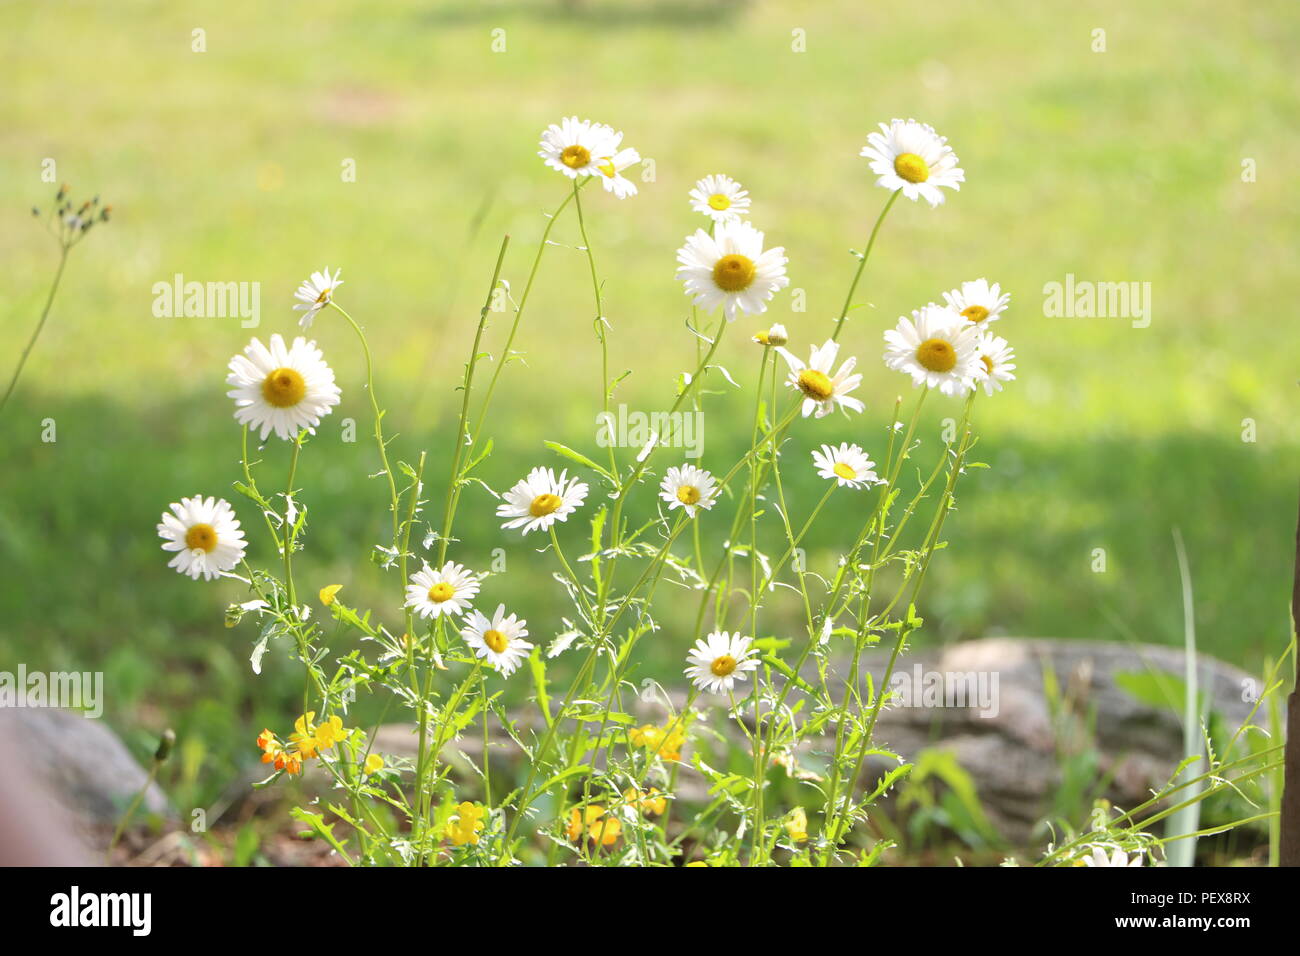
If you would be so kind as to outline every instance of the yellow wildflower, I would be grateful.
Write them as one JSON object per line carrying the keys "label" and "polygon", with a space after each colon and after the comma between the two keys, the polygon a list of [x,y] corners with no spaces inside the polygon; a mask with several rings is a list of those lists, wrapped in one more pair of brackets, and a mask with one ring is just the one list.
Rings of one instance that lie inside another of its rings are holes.
{"label": "yellow wildflower", "polygon": [[337,594],[342,588],[342,584],[333,584],[320,589],[319,597],[323,605],[328,606],[334,603]]}
{"label": "yellow wildflower", "polygon": [[471,802],[462,802],[456,809],[456,814],[447,825],[446,834],[455,846],[462,846],[468,844],[477,845],[479,841],[479,834],[484,828],[483,818],[487,812],[485,808]]}

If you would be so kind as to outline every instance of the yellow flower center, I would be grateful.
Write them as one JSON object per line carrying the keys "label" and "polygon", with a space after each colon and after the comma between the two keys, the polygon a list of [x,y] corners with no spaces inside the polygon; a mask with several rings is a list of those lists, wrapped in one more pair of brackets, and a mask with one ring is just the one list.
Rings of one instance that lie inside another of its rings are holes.
{"label": "yellow flower center", "polygon": [[185,540],[186,545],[189,550],[201,550],[205,552],[212,552],[217,545],[217,535],[214,528],[210,524],[199,523],[190,527],[186,533]]}
{"label": "yellow flower center", "polygon": [[577,169],[588,165],[591,160],[591,155],[588,149],[580,145],[570,145],[563,150],[560,157],[563,164],[572,169]]}
{"label": "yellow flower center", "polygon": [[617,175],[617,170],[612,159],[597,167],[599,171],[608,178],[613,178]]}
{"label": "yellow flower center", "polygon": [[318,304],[327,302],[332,290],[327,288],[322,290],[315,301]]}
{"label": "yellow flower center", "polygon": [[833,472],[838,476],[847,480],[855,480],[857,476],[855,471],[852,467],[845,463],[841,462],[836,464],[833,468]]}
{"label": "yellow flower center", "polygon": [[979,323],[988,317],[990,313],[986,307],[979,305],[972,305],[962,310],[960,314],[972,323]]}
{"label": "yellow flower center", "polygon": [[509,639],[501,632],[491,628],[484,633],[483,638],[486,645],[493,651],[499,654],[503,652],[509,644]]}
{"label": "yellow flower center", "polygon": [[428,594],[429,599],[436,603],[442,603],[452,598],[455,593],[455,589],[449,584],[445,582],[439,582],[430,588]]}
{"label": "yellow flower center", "polygon": [[731,655],[725,654],[713,660],[710,669],[715,676],[721,677],[725,677],[733,673],[738,665],[736,661]]}
{"label": "yellow flower center", "polygon": [[834,394],[833,384],[826,374],[818,370],[809,368],[801,371],[798,377],[798,387],[808,397],[820,402],[829,400]]}
{"label": "yellow flower center", "polygon": [[955,367],[957,360],[956,352],[951,344],[945,340],[936,338],[925,340],[918,348],[916,354],[916,359],[925,368],[936,373],[945,373],[950,371]]}
{"label": "yellow flower center", "polygon": [[725,195],[720,193],[716,193],[708,197],[707,204],[716,211],[725,211],[731,206],[731,200]]}
{"label": "yellow flower center", "polygon": [[896,157],[894,164],[895,172],[906,181],[913,183],[925,182],[929,177],[929,168],[927,164],[919,155],[912,153],[902,153]]}
{"label": "yellow flower center", "polygon": [[542,517],[553,513],[561,506],[562,500],[558,495],[546,493],[536,497],[530,505],[529,512],[534,517]]}
{"label": "yellow flower center", "polygon": [[292,407],[300,402],[305,395],[306,385],[301,373],[292,368],[281,367],[268,374],[262,385],[262,394],[267,403],[278,408]]}
{"label": "yellow flower center", "polygon": [[676,495],[679,501],[687,505],[693,505],[699,502],[701,494],[697,487],[690,485],[682,485],[677,490]]}
{"label": "yellow flower center", "polygon": [[727,292],[737,292],[746,289],[752,282],[756,274],[756,268],[752,260],[740,254],[728,254],[719,259],[713,268],[713,278],[717,286]]}
{"label": "yellow flower center", "polygon": [[990,375],[994,370],[994,362],[990,356],[982,354],[981,359],[985,366]]}

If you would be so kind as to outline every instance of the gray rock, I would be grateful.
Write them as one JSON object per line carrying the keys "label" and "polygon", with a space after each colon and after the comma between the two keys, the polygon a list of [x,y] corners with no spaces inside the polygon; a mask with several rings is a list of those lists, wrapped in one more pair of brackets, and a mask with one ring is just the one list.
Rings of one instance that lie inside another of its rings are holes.
{"label": "gray rock", "polygon": [[[134,797],[146,783],[147,773],[103,720],[85,718],[80,713],[51,708],[12,707],[0,709],[0,732],[16,743],[27,759],[26,765],[60,805],[82,823],[92,828],[115,825]],[[165,795],[156,783],[150,786],[137,813],[137,820],[150,813],[168,817],[175,816]]]}

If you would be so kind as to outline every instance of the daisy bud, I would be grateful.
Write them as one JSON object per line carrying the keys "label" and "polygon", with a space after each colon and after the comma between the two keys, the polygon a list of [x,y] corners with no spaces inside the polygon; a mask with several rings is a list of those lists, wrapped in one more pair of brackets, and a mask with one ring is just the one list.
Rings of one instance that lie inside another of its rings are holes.
{"label": "daisy bud", "polygon": [[174,746],[176,738],[175,731],[168,727],[161,735],[159,744],[154,755],[154,762],[161,764],[167,760]]}

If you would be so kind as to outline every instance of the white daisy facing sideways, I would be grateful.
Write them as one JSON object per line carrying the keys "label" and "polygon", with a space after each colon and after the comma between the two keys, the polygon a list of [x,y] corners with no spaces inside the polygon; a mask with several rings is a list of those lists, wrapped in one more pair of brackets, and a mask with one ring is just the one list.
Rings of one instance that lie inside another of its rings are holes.
{"label": "white daisy facing sideways", "polygon": [[958,159],[944,137],[940,136],[929,125],[912,120],[893,119],[889,124],[880,123],[880,132],[869,133],[867,145],[859,154],[870,160],[870,169],[879,176],[876,184],[891,191],[901,190],[908,199],[925,198],[933,208],[942,203],[945,198],[940,187],[959,190],[965,174],[958,166]]}
{"label": "white daisy facing sideways", "polygon": [[458,616],[468,610],[480,587],[480,578],[458,563],[448,561],[439,569],[435,569],[427,564],[419,571],[412,574],[406,590],[405,606],[413,608],[422,618],[436,618],[442,615]]}
{"label": "white daisy facing sideways", "polygon": [[836,341],[829,339],[821,346],[812,348],[809,361],[805,363],[785,348],[777,348],[791,370],[786,384],[800,391],[804,396],[801,412],[804,418],[814,413],[820,418],[834,411],[837,404],[847,410],[864,411],[864,403],[848,394],[859,386],[863,376],[851,373],[856,364],[856,357],[847,358],[837,372],[833,370],[839,347]]}
{"label": "white daisy facing sideways", "polygon": [[660,496],[669,506],[670,511],[679,507],[685,510],[689,517],[695,517],[698,509],[708,510],[716,503],[718,490],[716,480],[709,472],[691,465],[669,467],[660,485]]}
{"label": "white daisy facing sideways", "polygon": [[1114,849],[1113,854],[1108,858],[1103,847],[1095,846],[1090,856],[1084,858],[1084,865],[1094,867],[1141,867],[1143,858],[1141,853],[1136,854],[1131,862],[1126,852],[1119,848]]}
{"label": "white daisy facing sideways", "polygon": [[215,579],[239,564],[247,550],[244,534],[229,502],[212,497],[195,496],[170,505],[170,512],[164,512],[157,527],[159,536],[164,539],[162,550],[176,553],[167,565],[196,580],[201,576],[206,580]]}
{"label": "white daisy facing sideways", "polygon": [[746,680],[746,673],[755,670],[758,666],[757,655],[751,650],[752,638],[726,632],[711,632],[706,639],[698,640],[687,656],[688,666],[684,672],[700,690],[719,694],[731,692],[737,680]]}
{"label": "white daisy facing sideways", "polygon": [[264,345],[255,336],[242,354],[231,358],[226,382],[233,388],[226,394],[236,402],[235,419],[260,434],[260,439],[265,440],[272,431],[285,440],[295,439],[302,428],[311,432],[339,401],[341,393],[332,371],[315,342],[297,336],[289,347],[277,332],[271,336],[268,345]]}
{"label": "white daisy facing sideways", "polygon": [[641,163],[641,157],[635,149],[625,147],[609,159],[597,166],[602,187],[620,200],[637,195],[637,187],[633,182],[622,175],[623,171]]}
{"label": "white daisy facing sideways", "polygon": [[506,529],[521,528],[524,535],[534,530],[546,531],[557,521],[563,521],[583,503],[588,491],[588,485],[577,478],[569,478],[564,470],[557,476],[551,468],[537,467],[502,496],[503,502],[497,509],[497,517],[509,519],[501,525]]}
{"label": "white daisy facing sideways", "polygon": [[506,617],[504,605],[499,605],[490,619],[480,611],[474,609],[466,619],[461,635],[477,657],[483,659],[504,677],[509,677],[532,650],[533,645],[522,639],[528,636],[525,621],[512,614]]}
{"label": "white daisy facing sideways", "polygon": [[545,164],[572,179],[596,174],[601,164],[606,163],[618,153],[622,135],[607,125],[579,119],[575,116],[565,118],[558,124],[551,124],[542,134],[539,153]]}
{"label": "white daisy facing sideways", "polygon": [[838,485],[857,488],[876,483],[879,479],[874,469],[874,464],[861,447],[855,444],[842,443],[837,447],[822,445],[820,451],[816,450],[812,451],[812,458],[820,476],[827,479],[836,480]]}
{"label": "white daisy facing sideways", "polygon": [[951,309],[973,324],[980,325],[996,321],[1005,310],[1010,300],[1010,294],[1001,292],[999,283],[990,284],[985,278],[975,280],[963,282],[961,288],[943,293],[944,300]]}
{"label": "white daisy facing sideways", "polygon": [[696,306],[708,312],[721,306],[728,321],[734,320],[737,310],[750,314],[763,313],[775,292],[789,284],[783,247],[763,248],[764,234],[746,221],[717,224],[714,236],[701,228],[686,239],[677,256],[680,267],[676,274]]}
{"label": "white daisy facing sideways", "polygon": [[709,217],[715,222],[722,223],[734,221],[749,214],[751,202],[748,191],[743,188],[740,183],[723,174],[713,174],[705,177],[697,182],[689,194],[693,210]]}
{"label": "white daisy facing sideways", "polygon": [[342,271],[337,269],[332,277],[328,266],[323,271],[313,272],[309,279],[302,283],[295,294],[300,303],[292,308],[296,311],[306,310],[299,320],[300,327],[304,330],[309,329],[316,315],[330,304],[335,290],[344,283],[338,278]]}
{"label": "white daisy facing sideways", "polygon": [[990,396],[1004,388],[1003,383],[1016,379],[1013,370],[1017,367],[1014,363],[1014,353],[1006,339],[986,332],[981,334],[977,343],[981,369],[976,381],[984,386],[986,393]]}
{"label": "white daisy facing sideways", "polygon": [[909,374],[916,386],[926,385],[950,396],[960,396],[970,391],[982,371],[977,349],[979,329],[946,307],[931,303],[912,313],[912,319],[900,317],[897,327],[884,333],[886,348],[884,359],[889,368]]}

